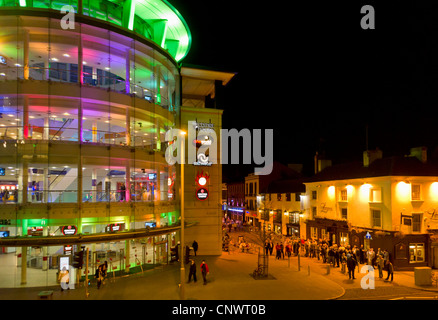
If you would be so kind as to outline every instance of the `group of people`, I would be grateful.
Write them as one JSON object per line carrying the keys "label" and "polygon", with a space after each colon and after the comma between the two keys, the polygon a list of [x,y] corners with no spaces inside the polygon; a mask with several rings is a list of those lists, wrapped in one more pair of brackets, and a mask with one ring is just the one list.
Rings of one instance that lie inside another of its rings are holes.
{"label": "group of people", "polygon": [[376,253],[372,247],[366,250],[362,244],[360,247],[347,245],[346,246],[333,244],[325,240],[310,239],[306,240],[302,239],[293,239],[287,238],[283,241],[277,242],[274,247],[273,240],[269,239],[265,240],[265,255],[272,255],[275,248],[275,255],[276,259],[283,259],[292,255],[296,256],[299,254],[311,258],[322,259],[322,263],[327,263],[336,267],[340,267],[342,273],[346,273],[348,269],[349,279],[355,279],[354,272],[356,267],[360,265],[366,264],[378,269],[379,273],[379,278],[383,278],[383,271],[386,270],[388,274],[385,280],[393,281],[393,266],[391,262],[389,252],[385,249],[378,248]]}
{"label": "group of people", "polygon": [[[192,259],[191,262],[190,266],[189,273],[188,283],[190,283],[192,279],[192,277],[195,283],[197,282],[196,269],[196,264],[194,259]],[[206,285],[207,283],[207,275],[209,274],[209,270],[208,266],[205,261],[206,260],[202,260],[200,267],[201,267],[201,271],[203,279],[203,284]]]}

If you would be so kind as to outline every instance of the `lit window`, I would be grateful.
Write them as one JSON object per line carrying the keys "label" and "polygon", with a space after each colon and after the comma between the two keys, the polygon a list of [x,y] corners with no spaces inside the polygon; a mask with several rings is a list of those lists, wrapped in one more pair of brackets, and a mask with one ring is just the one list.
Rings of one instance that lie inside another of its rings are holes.
{"label": "lit window", "polygon": [[373,209],[371,210],[372,220],[372,226],[375,227],[382,227],[381,216],[381,212],[382,211]]}
{"label": "lit window", "polygon": [[381,189],[371,189],[370,192],[370,202],[381,202],[382,200],[382,194]]}
{"label": "lit window", "polygon": [[421,185],[417,184],[412,184],[411,189],[411,200],[421,200]]}
{"label": "lit window", "polygon": [[348,198],[347,189],[341,189],[340,192],[340,201],[347,201]]}
{"label": "lit window", "polygon": [[410,263],[415,263],[424,262],[425,257],[424,256],[425,251],[424,248],[424,243],[416,243],[414,244],[412,243],[408,245],[410,246],[409,247]]}

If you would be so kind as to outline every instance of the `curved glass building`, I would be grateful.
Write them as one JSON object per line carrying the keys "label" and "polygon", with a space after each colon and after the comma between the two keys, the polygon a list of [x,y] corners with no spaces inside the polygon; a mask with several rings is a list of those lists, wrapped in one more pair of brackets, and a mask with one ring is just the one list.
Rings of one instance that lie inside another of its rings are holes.
{"label": "curved glass building", "polygon": [[[63,257],[71,257],[84,246],[90,247],[90,263],[110,262],[113,270],[126,270],[142,264],[166,263],[171,259],[170,248],[179,241],[172,227],[179,224],[178,169],[166,163],[164,153],[167,146],[163,135],[168,129],[179,127],[181,100],[181,78],[179,62],[185,57],[190,47],[191,35],[186,23],[177,10],[165,0],[74,0],[70,1],[34,0],[0,1],[0,235],[18,240],[14,245],[0,247],[3,253],[13,253],[10,268],[1,271],[14,273],[13,286],[33,282],[32,269],[43,270],[48,285],[57,278],[50,273],[59,271]],[[115,231],[151,231],[148,237],[131,235],[129,240],[111,238]],[[77,234],[83,237],[68,245],[65,237]]]}

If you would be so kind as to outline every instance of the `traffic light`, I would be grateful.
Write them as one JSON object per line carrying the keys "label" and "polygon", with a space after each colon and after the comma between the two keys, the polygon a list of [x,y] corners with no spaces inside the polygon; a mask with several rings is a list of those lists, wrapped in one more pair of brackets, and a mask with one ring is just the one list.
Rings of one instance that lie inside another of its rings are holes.
{"label": "traffic light", "polygon": [[83,257],[84,253],[83,251],[79,251],[74,254],[73,263],[73,267],[77,269],[80,268],[82,268],[83,264]]}

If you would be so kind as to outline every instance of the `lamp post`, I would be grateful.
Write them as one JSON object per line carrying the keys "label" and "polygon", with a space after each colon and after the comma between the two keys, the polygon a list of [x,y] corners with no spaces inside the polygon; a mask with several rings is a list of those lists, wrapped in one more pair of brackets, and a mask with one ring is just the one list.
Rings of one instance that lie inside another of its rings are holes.
{"label": "lamp post", "polygon": [[185,153],[185,132],[181,130],[179,139],[180,139],[180,146],[181,159],[180,163],[181,167],[181,209],[180,213],[181,227],[181,240],[180,238],[181,246],[181,255],[180,260],[181,264],[180,271],[180,299],[185,301],[185,290],[184,283],[185,279],[184,256],[184,227],[184,175]]}

